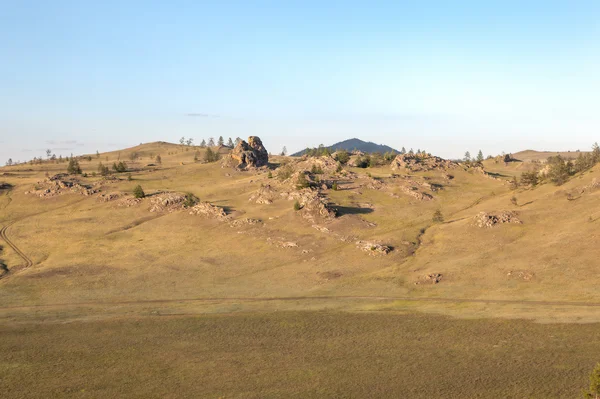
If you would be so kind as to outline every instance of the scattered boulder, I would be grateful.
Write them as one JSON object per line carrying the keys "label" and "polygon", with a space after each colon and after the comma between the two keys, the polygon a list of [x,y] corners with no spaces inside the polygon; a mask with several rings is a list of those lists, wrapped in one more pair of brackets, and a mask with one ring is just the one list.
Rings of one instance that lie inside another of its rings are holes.
{"label": "scattered boulder", "polygon": [[502,224],[510,223],[515,224],[522,224],[522,221],[518,217],[517,212],[511,211],[505,211],[497,213],[491,213],[481,212],[474,218],[476,226],[483,228],[491,228],[497,225]]}
{"label": "scattered boulder", "polygon": [[74,177],[67,174],[57,174],[57,175],[47,178],[37,183],[33,190],[25,192],[25,194],[32,194],[40,197],[41,198],[48,198],[69,193],[74,193],[88,196],[99,192],[98,183],[93,186],[87,186],[82,184]]}
{"label": "scattered boulder", "polygon": [[122,199],[117,203],[117,206],[121,207],[125,207],[129,208],[130,207],[139,205],[142,201],[142,198],[126,197]]}
{"label": "scattered boulder", "polygon": [[301,190],[292,192],[288,194],[288,200],[297,200],[301,207],[300,211],[303,217],[314,222],[319,219],[322,220],[330,220],[336,217],[336,213],[334,209],[330,207],[325,196],[321,194],[318,190],[313,190],[309,188],[306,188]]}
{"label": "scattered boulder", "polygon": [[414,283],[415,285],[428,284],[437,284],[441,282],[443,275],[439,273],[431,273],[420,277],[418,281]]}
{"label": "scattered boulder", "polygon": [[246,170],[254,168],[259,168],[268,165],[269,158],[268,153],[259,137],[255,136],[249,136],[248,142],[241,140],[226,158],[226,163],[230,166],[243,170]]}
{"label": "scattered boulder", "polygon": [[184,194],[167,192],[154,195],[150,198],[151,206],[149,210],[151,212],[172,212],[183,209],[185,206],[186,197]]}
{"label": "scattered boulder", "polygon": [[120,193],[116,192],[115,193],[111,193],[101,194],[97,197],[98,199],[98,201],[105,202],[110,202],[118,199],[122,197],[124,193]]}
{"label": "scattered boulder", "polygon": [[276,196],[276,192],[274,188],[269,184],[261,186],[255,193],[253,193],[249,199],[250,202],[254,202],[258,204],[272,204]]}
{"label": "scattered boulder", "polygon": [[248,218],[244,218],[242,219],[238,219],[234,220],[230,223],[230,227],[238,227],[250,225],[255,225],[260,224],[263,222],[262,221],[258,219]]}
{"label": "scattered boulder", "polygon": [[221,220],[226,220],[228,217],[224,209],[220,207],[212,205],[208,202],[201,202],[190,208],[190,215],[201,215],[210,218]]}
{"label": "scattered boulder", "polygon": [[374,242],[364,241],[356,241],[356,247],[374,256],[387,255],[392,249],[391,247]]}
{"label": "scattered boulder", "polygon": [[448,170],[457,167],[458,163],[428,154],[400,154],[392,161],[391,166],[392,170],[405,169],[413,171]]}
{"label": "scattered boulder", "polygon": [[506,276],[512,279],[517,279],[525,281],[529,281],[533,279],[535,275],[533,272],[525,270],[519,270],[515,271],[509,271]]}

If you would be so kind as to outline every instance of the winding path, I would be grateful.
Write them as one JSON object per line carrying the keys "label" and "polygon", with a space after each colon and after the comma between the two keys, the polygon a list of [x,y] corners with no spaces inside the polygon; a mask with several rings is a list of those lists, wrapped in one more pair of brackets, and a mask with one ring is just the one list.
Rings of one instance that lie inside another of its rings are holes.
{"label": "winding path", "polygon": [[[22,270],[32,266],[34,262],[18,248],[11,240],[7,235],[7,232],[10,226],[11,226],[17,221],[14,221],[4,226],[0,230],[0,238],[5,241],[8,246],[20,257],[23,259],[24,263],[22,266],[18,267],[18,270]],[[5,278],[13,272],[15,268],[12,268],[7,275],[2,276]]]}

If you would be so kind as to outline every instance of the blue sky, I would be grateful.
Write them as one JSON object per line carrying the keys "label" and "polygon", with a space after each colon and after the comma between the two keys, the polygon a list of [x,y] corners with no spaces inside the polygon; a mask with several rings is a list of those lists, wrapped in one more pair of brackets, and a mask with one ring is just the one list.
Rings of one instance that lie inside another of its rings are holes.
{"label": "blue sky", "polygon": [[333,1],[25,1],[0,0],[0,162],[42,156],[47,148],[61,154],[103,151],[156,140],[177,141],[181,136],[201,138],[260,135],[268,149],[276,153],[285,145],[291,150],[357,137],[398,147],[418,148],[447,157],[461,157],[466,150],[488,153],[512,152],[528,148],[553,150],[587,148],[600,139],[600,2],[596,1]]}

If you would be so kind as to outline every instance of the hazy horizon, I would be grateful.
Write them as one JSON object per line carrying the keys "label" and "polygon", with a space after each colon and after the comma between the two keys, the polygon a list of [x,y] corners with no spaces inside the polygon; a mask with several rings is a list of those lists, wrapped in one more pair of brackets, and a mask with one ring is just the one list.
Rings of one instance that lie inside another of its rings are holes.
{"label": "hazy horizon", "polygon": [[6,4],[0,17],[0,34],[6,38],[0,70],[3,96],[0,100],[0,163],[44,156],[47,148],[60,155],[103,152],[159,140],[177,142],[181,136],[194,138],[195,143],[210,138],[260,136],[268,150],[276,154],[285,145],[291,154],[308,146],[328,145],[354,137],[397,148],[419,148],[447,158],[461,158],[465,151],[493,154],[531,149],[552,151],[587,150],[599,139],[600,115],[596,109],[600,101],[600,3],[580,0],[576,5],[562,2],[476,2],[411,4],[407,2],[346,3],[290,2],[286,4],[233,2],[223,4],[120,2],[87,3],[26,1]]}

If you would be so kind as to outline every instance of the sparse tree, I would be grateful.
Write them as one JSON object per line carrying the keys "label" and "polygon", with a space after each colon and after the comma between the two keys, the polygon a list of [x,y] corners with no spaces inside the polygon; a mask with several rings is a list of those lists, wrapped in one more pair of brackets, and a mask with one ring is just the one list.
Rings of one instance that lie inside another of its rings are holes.
{"label": "sparse tree", "polygon": [[227,143],[227,147],[233,148],[234,146],[234,145],[233,141],[231,137],[230,136]]}
{"label": "sparse tree", "polygon": [[300,173],[298,176],[296,184],[297,189],[301,189],[308,188],[310,185],[309,181],[307,179],[305,174],[304,173]]}
{"label": "sparse tree", "polygon": [[210,147],[214,147],[215,145],[214,137],[213,139],[211,136],[211,139],[210,137],[207,145]]}
{"label": "sparse tree", "polygon": [[108,167],[104,165],[100,162],[98,166],[98,172],[99,172],[101,176],[105,176],[109,174],[109,169]]}
{"label": "sparse tree", "polygon": [[414,155],[414,152],[412,148],[411,148],[408,153],[408,155]]}
{"label": "sparse tree", "polygon": [[50,158],[52,153],[51,149],[47,149],[46,151],[46,155],[49,160]]}
{"label": "sparse tree", "polygon": [[100,158],[100,154],[98,150],[96,152],[96,158]]}
{"label": "sparse tree", "polygon": [[213,151],[211,147],[207,147],[204,156],[204,161],[208,163],[210,163],[218,161],[220,158],[220,156],[218,152],[217,151]]}
{"label": "sparse tree", "polygon": [[219,146],[223,146],[224,144],[224,140],[223,136],[220,136],[218,139],[217,145]]}
{"label": "sparse tree", "polygon": [[71,174],[82,174],[82,171],[80,166],[77,160],[73,158],[71,158],[68,165],[67,170],[68,173]]}
{"label": "sparse tree", "polygon": [[592,157],[594,164],[599,163],[600,161],[600,147],[596,141],[592,147]]}
{"label": "sparse tree", "polygon": [[600,399],[600,362],[595,367],[590,375],[589,380],[589,389],[583,391],[581,396],[585,399]]}
{"label": "sparse tree", "polygon": [[197,204],[199,200],[198,198],[191,193],[186,193],[185,197],[184,206],[186,208],[190,208]]}
{"label": "sparse tree", "polygon": [[466,151],[463,159],[465,162],[466,163],[470,163],[471,161],[471,156],[469,151]]}
{"label": "sparse tree", "polygon": [[406,154],[406,150],[404,146],[401,148],[400,154]]}
{"label": "sparse tree", "polygon": [[134,188],[133,193],[135,198],[143,198],[146,196],[144,191],[140,185],[138,185]]}
{"label": "sparse tree", "polygon": [[553,183],[557,185],[561,185],[565,183],[568,179],[571,174],[572,164],[571,162],[565,162],[564,158],[560,155],[549,157],[547,162],[549,166],[548,177]]}
{"label": "sparse tree", "polygon": [[184,145],[186,140],[185,141],[185,137],[181,137],[179,141],[180,145],[184,146],[182,145]]}
{"label": "sparse tree", "polygon": [[193,143],[194,138],[193,140],[193,138],[189,138],[188,140],[187,138],[186,144],[187,146],[191,146]]}
{"label": "sparse tree", "polygon": [[205,148],[207,146],[206,142],[207,141],[203,139],[201,142],[200,146],[201,148]]}
{"label": "sparse tree", "polygon": [[287,149],[285,145],[282,149],[282,150],[280,154],[282,156],[286,156],[287,154]]}
{"label": "sparse tree", "polygon": [[520,180],[520,184],[524,186],[528,186],[535,187],[538,183],[538,175],[537,171],[532,171],[528,172],[522,172]]}
{"label": "sparse tree", "polygon": [[344,149],[340,149],[342,150],[338,150],[335,155],[335,158],[340,164],[345,165],[349,161],[350,157],[349,153]]}
{"label": "sparse tree", "polygon": [[481,150],[479,150],[476,160],[476,162],[481,165],[484,160],[484,156]]}
{"label": "sparse tree", "polygon": [[10,158],[6,161],[6,165],[8,166],[12,166],[13,165],[13,161],[12,158]]}

